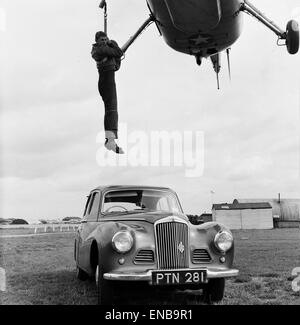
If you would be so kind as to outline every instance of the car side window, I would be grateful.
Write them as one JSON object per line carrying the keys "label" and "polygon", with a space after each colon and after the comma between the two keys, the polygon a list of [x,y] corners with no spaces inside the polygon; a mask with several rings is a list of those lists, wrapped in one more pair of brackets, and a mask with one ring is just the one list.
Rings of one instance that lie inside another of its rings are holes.
{"label": "car side window", "polygon": [[87,218],[88,221],[97,221],[99,208],[100,198],[100,193],[98,192],[94,192],[92,196],[91,202],[89,206]]}
{"label": "car side window", "polygon": [[93,193],[91,197],[91,200],[89,201],[91,201],[89,205],[87,215],[90,215],[94,201],[95,195],[95,193]]}
{"label": "car side window", "polygon": [[83,217],[85,217],[86,216],[90,201],[91,197],[91,195],[89,195],[87,199],[87,200],[84,211]]}

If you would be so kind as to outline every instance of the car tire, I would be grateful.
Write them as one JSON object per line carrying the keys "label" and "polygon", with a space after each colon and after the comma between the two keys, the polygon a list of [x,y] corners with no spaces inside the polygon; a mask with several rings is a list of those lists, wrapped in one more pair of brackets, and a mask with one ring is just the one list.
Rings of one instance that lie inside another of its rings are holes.
{"label": "car tire", "polygon": [[87,280],[89,276],[88,275],[87,273],[77,266],[76,267],[76,276],[79,280],[83,281]]}
{"label": "car tire", "polygon": [[98,264],[97,268],[96,269],[95,277],[97,289],[98,301],[98,305],[112,305],[114,301],[114,295],[113,284],[103,278],[103,274],[104,274],[102,266]]}
{"label": "car tire", "polygon": [[204,287],[204,299],[206,303],[220,302],[223,298],[224,297],[225,285],[225,279],[223,278],[216,278],[218,279],[213,279],[209,280],[208,284]]}

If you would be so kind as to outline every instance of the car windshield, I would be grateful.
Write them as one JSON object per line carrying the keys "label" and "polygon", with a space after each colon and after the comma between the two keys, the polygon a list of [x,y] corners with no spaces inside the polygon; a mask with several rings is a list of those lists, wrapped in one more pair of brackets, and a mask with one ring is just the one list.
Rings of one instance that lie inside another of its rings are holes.
{"label": "car windshield", "polygon": [[159,211],[176,212],[180,213],[181,209],[177,197],[173,193],[165,191],[155,190],[123,190],[121,191],[112,191],[105,194],[103,203],[102,208],[102,213],[108,214],[113,213],[121,212],[128,213],[144,211]]}

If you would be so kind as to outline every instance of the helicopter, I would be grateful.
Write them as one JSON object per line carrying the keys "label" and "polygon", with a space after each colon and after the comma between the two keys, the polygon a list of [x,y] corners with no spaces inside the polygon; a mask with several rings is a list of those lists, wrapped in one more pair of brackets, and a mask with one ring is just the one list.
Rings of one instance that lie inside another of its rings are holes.
{"label": "helicopter", "polygon": [[[277,35],[277,45],[286,47],[289,54],[293,55],[297,53],[299,49],[299,26],[296,20],[289,20],[285,30],[279,27],[264,14],[247,0],[146,0],[148,8],[150,13],[147,19],[121,48],[125,53],[143,31],[150,25],[154,23],[167,45],[176,51],[194,56],[198,65],[201,65],[203,58],[210,58],[217,78],[217,85],[219,90],[219,74],[221,66],[221,52],[226,51],[228,65],[229,75],[230,77],[230,51],[231,47],[240,36],[242,31],[243,12],[255,18]],[[102,0],[99,5],[100,9],[104,9],[104,22],[105,32],[107,32],[107,0]]]}

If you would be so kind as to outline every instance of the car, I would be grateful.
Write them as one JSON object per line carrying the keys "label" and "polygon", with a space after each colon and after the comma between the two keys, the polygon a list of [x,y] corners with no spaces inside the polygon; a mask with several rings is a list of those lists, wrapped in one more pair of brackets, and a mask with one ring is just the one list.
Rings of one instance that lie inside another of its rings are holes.
{"label": "car", "polygon": [[114,304],[125,285],[129,285],[128,294],[135,288],[151,287],[160,290],[170,289],[191,290],[203,289],[205,299],[210,302],[219,302],[223,298],[225,286],[225,278],[238,276],[239,270],[232,268],[234,255],[234,242],[232,233],[224,225],[214,222],[207,222],[200,225],[193,225],[183,211],[177,195],[173,190],[164,187],[116,185],[112,186],[100,186],[90,192],[87,199],[82,220],[76,235],[74,247],[74,253],[77,277],[81,280],[94,277],[97,287],[98,303],[108,305]]}

